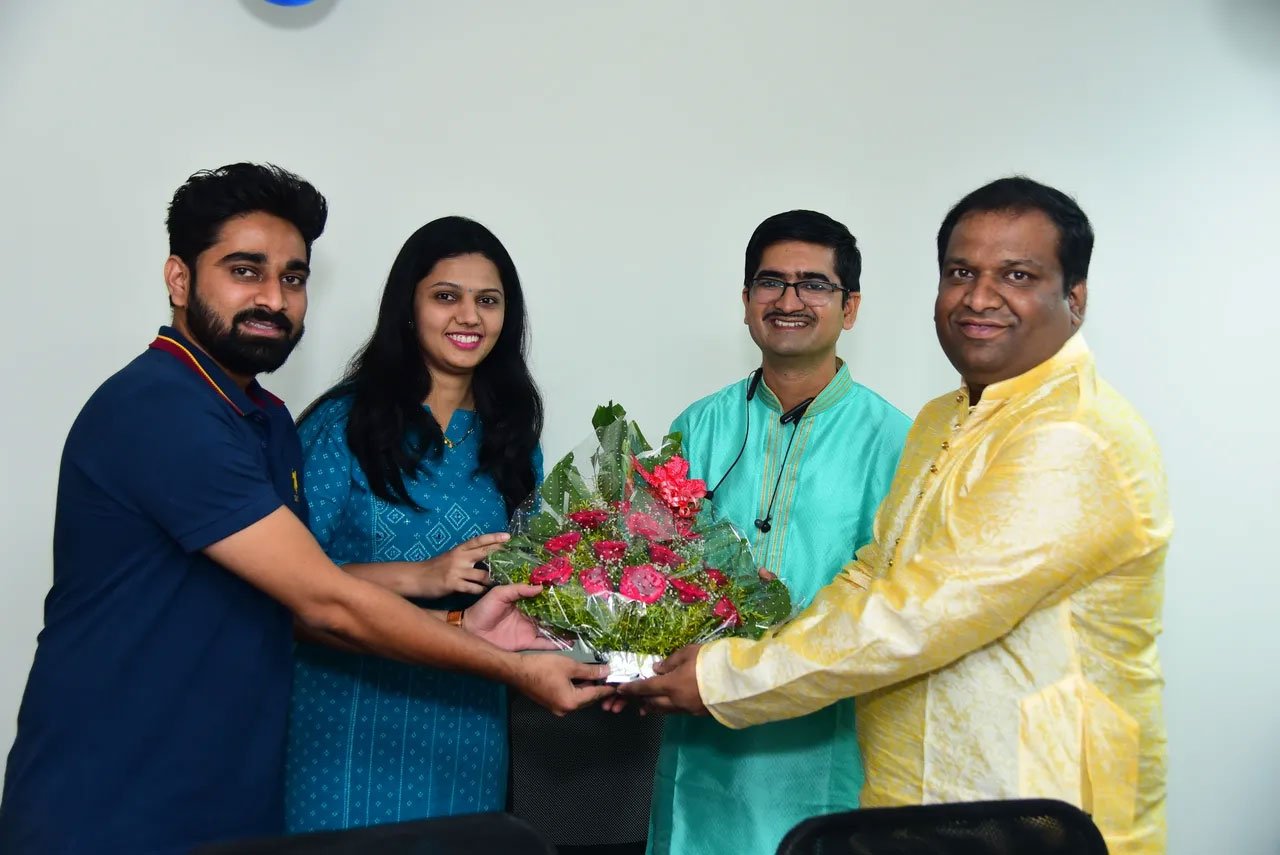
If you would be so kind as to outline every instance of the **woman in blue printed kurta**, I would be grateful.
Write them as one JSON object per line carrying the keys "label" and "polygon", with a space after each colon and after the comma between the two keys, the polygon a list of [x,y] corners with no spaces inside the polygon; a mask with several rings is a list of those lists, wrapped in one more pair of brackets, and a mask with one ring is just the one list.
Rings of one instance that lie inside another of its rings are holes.
{"label": "woman in blue printed kurta", "polygon": [[[427,223],[405,243],[388,277],[374,333],[341,382],[322,397],[299,421],[306,459],[303,478],[314,534],[329,556],[346,570],[437,610],[463,609],[483,591],[487,573],[477,565],[502,541],[511,511],[534,489],[540,467],[541,404],[524,360],[525,311],[516,268],[500,242],[483,226],[458,216]],[[300,642],[297,656],[286,763],[286,817],[290,832],[353,827],[435,816],[503,810],[505,804],[508,760],[505,692],[490,681]]]}

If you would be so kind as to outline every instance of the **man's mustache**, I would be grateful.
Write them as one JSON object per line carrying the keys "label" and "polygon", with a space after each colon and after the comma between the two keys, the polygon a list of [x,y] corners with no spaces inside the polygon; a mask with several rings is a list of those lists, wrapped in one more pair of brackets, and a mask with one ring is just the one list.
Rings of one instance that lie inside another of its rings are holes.
{"label": "man's mustache", "polygon": [[292,333],[293,325],[287,316],[280,312],[274,313],[262,308],[244,310],[234,316],[232,324],[233,329],[241,323],[249,321],[259,321],[272,324],[281,328],[287,335]]}

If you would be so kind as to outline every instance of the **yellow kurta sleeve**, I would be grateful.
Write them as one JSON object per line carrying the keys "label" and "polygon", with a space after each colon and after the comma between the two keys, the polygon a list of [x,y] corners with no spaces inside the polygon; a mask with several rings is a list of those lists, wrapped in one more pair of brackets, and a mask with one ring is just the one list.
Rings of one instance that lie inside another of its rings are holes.
{"label": "yellow kurta sleeve", "polygon": [[[697,675],[702,698],[718,721],[735,728],[802,715],[847,697],[860,695],[938,669],[1006,634],[1034,609],[1059,601],[1146,549],[1144,532],[1128,494],[1128,480],[1101,438],[1077,421],[1043,421],[1003,441],[979,477],[935,485],[934,505],[940,519],[913,553],[882,564],[893,552],[888,543],[872,544],[794,620],[761,640],[729,639],[704,645],[697,661]],[[893,537],[877,523],[877,539]]]}

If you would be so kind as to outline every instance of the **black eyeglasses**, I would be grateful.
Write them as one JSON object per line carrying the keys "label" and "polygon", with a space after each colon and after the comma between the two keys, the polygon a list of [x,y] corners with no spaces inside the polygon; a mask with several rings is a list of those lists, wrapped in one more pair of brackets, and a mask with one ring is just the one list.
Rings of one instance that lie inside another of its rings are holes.
{"label": "black eyeglasses", "polygon": [[837,293],[848,291],[845,287],[825,280],[802,280],[795,283],[773,278],[757,278],[750,282],[747,289],[751,300],[758,304],[769,304],[781,299],[787,288],[794,288],[797,297],[807,306],[814,307],[829,305]]}

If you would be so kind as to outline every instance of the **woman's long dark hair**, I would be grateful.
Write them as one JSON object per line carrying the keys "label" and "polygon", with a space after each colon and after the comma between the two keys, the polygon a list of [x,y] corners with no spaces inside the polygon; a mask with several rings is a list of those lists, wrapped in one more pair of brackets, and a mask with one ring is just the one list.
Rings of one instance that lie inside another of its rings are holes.
{"label": "woman's long dark hair", "polygon": [[442,429],[422,405],[431,389],[431,379],[412,323],[416,288],[440,260],[470,254],[481,254],[496,266],[506,295],[503,327],[492,351],[476,368],[471,387],[482,437],[477,470],[491,475],[504,499],[509,517],[536,486],[532,458],[543,428],[543,404],[526,362],[527,338],[526,309],[517,270],[505,247],[485,226],[466,218],[451,215],[423,225],[407,240],[394,261],[382,297],[375,329],[367,343],[352,359],[342,381],[319,398],[298,419],[303,423],[321,402],[344,396],[352,397],[346,437],[349,448],[367,476],[372,492],[386,501],[422,510],[407,492],[406,481],[429,469],[428,459],[438,460],[444,447]]}

